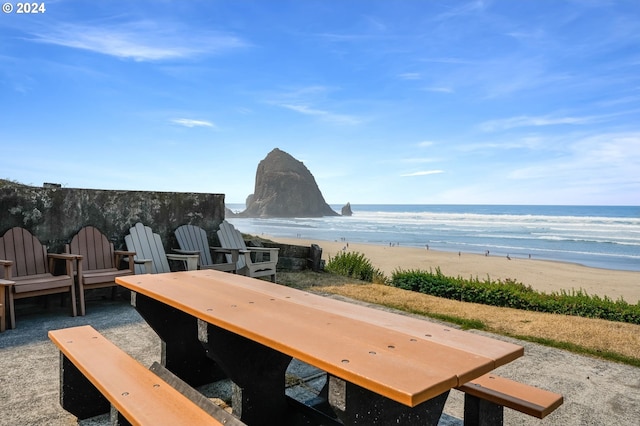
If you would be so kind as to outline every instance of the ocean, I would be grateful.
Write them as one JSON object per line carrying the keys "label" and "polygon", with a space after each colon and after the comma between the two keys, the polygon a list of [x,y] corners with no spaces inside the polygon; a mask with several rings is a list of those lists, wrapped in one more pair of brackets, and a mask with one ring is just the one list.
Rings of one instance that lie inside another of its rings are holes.
{"label": "ocean", "polygon": [[[407,246],[446,251],[482,254],[561,261],[608,269],[640,271],[640,206],[531,206],[513,205],[352,205],[353,216],[349,217],[295,218],[227,218],[240,232],[258,235],[264,234],[279,237]],[[226,206],[236,212],[244,210],[243,204],[230,204]],[[342,205],[331,205],[339,213]]]}

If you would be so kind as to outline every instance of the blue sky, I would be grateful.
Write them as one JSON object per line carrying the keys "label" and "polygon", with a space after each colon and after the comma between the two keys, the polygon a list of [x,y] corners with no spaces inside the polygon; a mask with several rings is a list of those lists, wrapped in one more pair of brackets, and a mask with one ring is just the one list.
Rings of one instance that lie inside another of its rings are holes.
{"label": "blue sky", "polygon": [[328,203],[533,204],[640,205],[640,3],[636,0],[512,0],[478,1],[361,0],[81,1],[45,1],[46,12],[39,14],[0,13],[0,177],[35,185],[53,181],[67,187],[224,193],[228,203],[241,203],[253,191],[257,164],[276,146],[307,165]]}

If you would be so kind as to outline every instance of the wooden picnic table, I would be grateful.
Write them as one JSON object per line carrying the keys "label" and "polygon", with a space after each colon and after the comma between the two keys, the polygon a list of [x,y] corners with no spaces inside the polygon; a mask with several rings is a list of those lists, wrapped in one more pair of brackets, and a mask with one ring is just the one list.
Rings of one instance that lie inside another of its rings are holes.
{"label": "wooden picnic table", "polygon": [[213,270],[201,270],[161,274],[118,277],[117,283],[133,291],[131,302],[163,341],[162,358],[165,367],[192,386],[203,384],[224,376],[230,378],[236,386],[234,410],[246,424],[272,424],[286,419],[291,405],[284,393],[286,369],[293,357],[327,372],[328,382],[325,398],[343,424],[369,424],[401,421],[405,424],[437,424],[449,391],[523,355],[522,347],[424,320],[338,300],[260,280]]}

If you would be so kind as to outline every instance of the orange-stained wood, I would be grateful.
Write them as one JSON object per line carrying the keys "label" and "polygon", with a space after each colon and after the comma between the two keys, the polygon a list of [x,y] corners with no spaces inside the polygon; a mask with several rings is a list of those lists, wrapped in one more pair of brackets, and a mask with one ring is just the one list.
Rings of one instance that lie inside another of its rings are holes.
{"label": "orange-stained wood", "polygon": [[125,418],[135,425],[147,425],[164,424],[189,426],[194,425],[222,425],[190,400],[101,335],[89,325],[71,328],[49,331],[49,337],[66,357],[76,366]]}
{"label": "orange-stained wood", "polygon": [[492,402],[492,403],[510,408],[538,418],[543,418],[560,406],[563,402],[563,396],[546,390],[517,382],[491,374],[487,374],[461,386],[457,389],[474,396]]}
{"label": "orange-stained wood", "polygon": [[409,406],[414,406],[491,371],[496,367],[522,355],[522,347],[475,335],[417,319],[355,305],[260,280],[214,271],[187,271],[166,274],[140,275],[118,278],[117,282],[125,287],[183,311],[214,325],[255,341],[317,367],[345,380]]}

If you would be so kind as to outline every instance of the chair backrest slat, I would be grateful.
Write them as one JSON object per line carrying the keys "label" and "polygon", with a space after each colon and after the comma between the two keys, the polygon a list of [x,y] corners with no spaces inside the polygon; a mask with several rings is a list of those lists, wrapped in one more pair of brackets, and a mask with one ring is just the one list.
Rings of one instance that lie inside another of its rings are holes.
{"label": "chair backrest slat", "polygon": [[179,245],[182,250],[199,251],[200,258],[199,259],[200,265],[212,265],[213,261],[211,255],[207,235],[205,230],[199,227],[192,225],[182,225],[175,230],[175,235]]}
{"label": "chair backrest slat", "polygon": [[[125,236],[125,242],[127,250],[136,252],[135,259],[150,259],[153,261],[152,268],[152,273],[159,273],[170,272],[170,268],[167,259],[165,250],[159,235],[152,232],[151,228],[139,222],[129,230],[129,235]],[[144,265],[136,265],[136,274],[145,273]]]}
{"label": "chair backrest slat", "polygon": [[114,264],[114,250],[113,245],[100,230],[92,226],[85,226],[72,239],[70,245],[70,252],[74,254],[79,254],[83,256],[82,263],[83,270],[107,269],[116,267]]}
{"label": "chair backrest slat", "polygon": [[17,277],[48,273],[47,253],[46,246],[42,245],[39,240],[26,229],[18,227],[15,227],[8,230],[0,239],[0,258],[13,261],[12,276]]}
{"label": "chair backrest slat", "polygon": [[[221,223],[217,233],[222,247],[229,249],[235,249],[246,250],[247,248],[240,232],[231,224],[225,220]],[[236,268],[241,269],[246,266],[246,262],[244,256],[239,256]],[[227,261],[231,261],[231,255],[227,255]]]}

